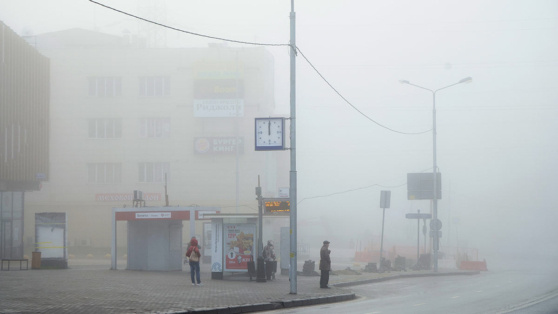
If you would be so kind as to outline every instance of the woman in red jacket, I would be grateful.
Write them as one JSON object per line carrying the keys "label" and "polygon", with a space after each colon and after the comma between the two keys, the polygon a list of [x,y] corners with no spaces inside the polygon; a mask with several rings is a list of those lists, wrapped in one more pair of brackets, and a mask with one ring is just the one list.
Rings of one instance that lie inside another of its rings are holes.
{"label": "woman in red jacket", "polygon": [[191,277],[192,285],[195,286],[197,281],[197,285],[201,286],[200,271],[200,259],[201,255],[200,250],[197,239],[193,236],[190,242],[190,245],[185,255],[189,258],[189,262],[191,273]]}

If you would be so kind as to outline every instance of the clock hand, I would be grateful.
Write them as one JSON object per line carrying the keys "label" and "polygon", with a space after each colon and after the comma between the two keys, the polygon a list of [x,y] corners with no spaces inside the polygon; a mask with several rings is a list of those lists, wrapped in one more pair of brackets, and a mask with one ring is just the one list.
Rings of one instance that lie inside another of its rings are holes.
{"label": "clock hand", "polygon": [[270,131],[271,127],[270,124],[271,126],[271,121],[269,121],[268,124],[268,135],[272,134],[271,133],[271,129]]}

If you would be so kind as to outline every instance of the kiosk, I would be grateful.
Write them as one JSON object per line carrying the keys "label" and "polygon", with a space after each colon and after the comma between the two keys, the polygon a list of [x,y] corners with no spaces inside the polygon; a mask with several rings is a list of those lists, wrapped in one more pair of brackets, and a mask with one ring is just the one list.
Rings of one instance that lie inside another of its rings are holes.
{"label": "kiosk", "polygon": [[195,224],[200,212],[218,213],[221,208],[213,207],[190,206],[192,207],[147,207],[113,208],[112,227],[111,262],[111,269],[117,270],[117,221],[127,221],[128,226],[127,270],[146,270],[167,271],[182,270],[183,253],[182,248],[182,220],[190,220],[190,237],[195,236]]}

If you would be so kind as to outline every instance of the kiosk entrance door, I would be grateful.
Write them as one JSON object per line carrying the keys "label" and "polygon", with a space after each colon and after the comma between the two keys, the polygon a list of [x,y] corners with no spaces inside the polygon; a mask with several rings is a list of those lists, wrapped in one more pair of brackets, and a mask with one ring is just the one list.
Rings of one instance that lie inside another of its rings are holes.
{"label": "kiosk entrance door", "polygon": [[165,271],[182,270],[182,221],[178,220],[151,220],[143,221],[136,220],[132,221],[128,221],[128,246],[127,269],[132,270],[142,270]]}

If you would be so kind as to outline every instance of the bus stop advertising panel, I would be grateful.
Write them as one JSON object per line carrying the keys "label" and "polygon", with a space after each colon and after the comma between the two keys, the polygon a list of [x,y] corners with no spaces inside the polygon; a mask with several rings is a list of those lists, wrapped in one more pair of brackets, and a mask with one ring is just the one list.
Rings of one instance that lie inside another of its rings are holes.
{"label": "bus stop advertising panel", "polygon": [[224,239],[225,245],[224,249],[226,254],[224,271],[247,271],[247,263],[253,259],[254,249],[254,237],[256,230],[256,224],[240,223],[238,224],[224,224]]}

